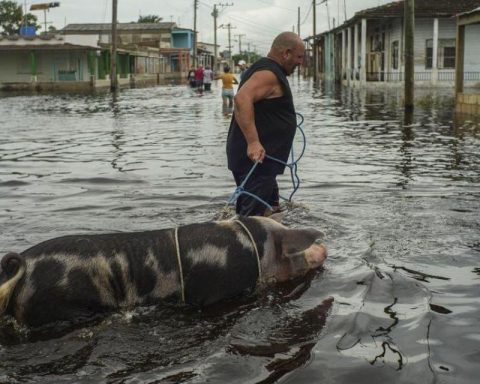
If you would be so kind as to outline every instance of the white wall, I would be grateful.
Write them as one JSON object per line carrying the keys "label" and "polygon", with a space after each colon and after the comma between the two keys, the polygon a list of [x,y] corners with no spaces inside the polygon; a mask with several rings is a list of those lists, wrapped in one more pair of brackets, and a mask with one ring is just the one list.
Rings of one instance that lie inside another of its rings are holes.
{"label": "white wall", "polygon": [[480,24],[466,26],[465,31],[465,45],[464,68],[465,72],[480,72]]}
{"label": "white wall", "polygon": [[[426,69],[426,40],[433,39],[433,19],[415,19],[415,37],[414,42],[415,46],[414,50],[415,60],[415,72],[427,72],[432,70],[430,69]],[[439,26],[438,39],[456,39],[456,23],[455,19],[441,19],[439,21]],[[445,69],[445,71],[454,71],[453,67],[452,69]],[[442,63],[438,62],[439,69]]]}
{"label": "white wall", "polygon": [[84,45],[93,47],[97,47],[98,46],[99,38],[98,34],[96,35],[64,35],[64,41],[68,43],[79,45]]}
{"label": "white wall", "polygon": [[[30,69],[29,61],[20,55],[16,52],[8,53],[2,50],[1,54],[2,58],[0,66],[0,82],[11,82],[16,81],[23,82],[31,80]],[[22,59],[22,62],[19,66],[19,60]]]}

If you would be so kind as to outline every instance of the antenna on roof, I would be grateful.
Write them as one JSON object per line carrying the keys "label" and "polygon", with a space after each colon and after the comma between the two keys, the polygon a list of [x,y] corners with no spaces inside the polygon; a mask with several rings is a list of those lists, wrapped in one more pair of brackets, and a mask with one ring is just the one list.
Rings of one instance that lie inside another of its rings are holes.
{"label": "antenna on roof", "polygon": [[47,32],[47,23],[46,12],[51,8],[58,7],[60,6],[60,2],[52,2],[48,3],[32,4],[30,7],[30,11],[43,10],[44,12],[44,17],[45,35]]}

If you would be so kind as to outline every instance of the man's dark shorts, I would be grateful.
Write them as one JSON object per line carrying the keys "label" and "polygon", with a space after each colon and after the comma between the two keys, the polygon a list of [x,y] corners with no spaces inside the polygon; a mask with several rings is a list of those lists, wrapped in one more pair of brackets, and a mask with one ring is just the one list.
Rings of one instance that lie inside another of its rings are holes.
{"label": "man's dark shorts", "polygon": [[[245,191],[255,195],[269,204],[273,207],[278,207],[279,203],[279,190],[275,174],[269,175],[257,174],[255,171],[249,178],[244,188]],[[237,199],[236,206],[236,213],[245,216],[264,216],[267,206],[256,199],[245,194],[243,194]],[[241,185],[247,174],[232,172],[237,186]]]}

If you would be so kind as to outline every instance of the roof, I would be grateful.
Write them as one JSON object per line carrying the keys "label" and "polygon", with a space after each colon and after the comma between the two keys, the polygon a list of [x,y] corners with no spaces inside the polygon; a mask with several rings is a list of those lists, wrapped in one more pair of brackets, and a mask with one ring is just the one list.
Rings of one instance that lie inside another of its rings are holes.
{"label": "roof", "polygon": [[22,41],[20,40],[29,41],[50,41],[54,40],[63,41],[63,38],[58,36],[54,34],[45,34],[30,36],[26,36],[15,34],[16,35],[12,35],[4,36],[0,35],[0,42],[5,41]]}
{"label": "roof", "polygon": [[100,47],[95,46],[75,44],[69,43],[65,41],[63,36],[52,34],[43,35],[25,36],[15,35],[0,37],[0,50],[23,50],[27,49],[32,50],[98,50]]}
{"label": "roof", "polygon": [[175,28],[172,32],[172,34],[175,34],[188,32],[192,33],[194,32],[193,29],[183,28]]}
{"label": "roof", "polygon": [[464,26],[476,24],[480,24],[480,7],[478,7],[468,12],[461,13],[457,15],[457,26]]}
{"label": "roof", "polygon": [[[480,6],[480,0],[415,0],[415,18],[451,17],[461,13],[470,11],[475,8]],[[348,21],[353,21],[354,19],[371,18],[386,18],[403,17],[404,11],[404,1],[395,1],[385,5],[367,9],[358,12]]]}
{"label": "roof", "polygon": [[469,11],[458,14],[457,16],[462,16],[469,15],[473,14],[480,13],[480,6],[476,8]]}
{"label": "roof", "polygon": [[17,51],[22,50],[26,50],[30,51],[35,50],[57,50],[55,51],[62,50],[97,50],[100,48],[96,47],[86,46],[67,43],[61,44],[25,44],[21,45],[15,44],[4,45],[0,45],[0,51],[9,50],[15,50]]}
{"label": "roof", "polygon": [[[172,22],[146,23],[138,23],[133,22],[129,23],[117,23],[117,31],[153,31],[151,32],[158,31],[172,30],[176,27],[176,23]],[[78,33],[80,34],[93,33],[110,32],[112,28],[112,23],[88,23],[86,24],[69,24],[62,29],[61,30],[62,33]]]}
{"label": "roof", "polygon": [[[480,0],[415,0],[415,18],[444,18],[453,17],[459,14],[464,13],[473,12],[480,7]],[[322,36],[330,33],[339,31],[357,22],[362,19],[377,19],[400,18],[404,18],[404,0],[399,0],[380,6],[359,11],[354,14],[354,16],[335,28],[317,34],[317,39]],[[314,36],[307,36],[304,41],[311,40]]]}

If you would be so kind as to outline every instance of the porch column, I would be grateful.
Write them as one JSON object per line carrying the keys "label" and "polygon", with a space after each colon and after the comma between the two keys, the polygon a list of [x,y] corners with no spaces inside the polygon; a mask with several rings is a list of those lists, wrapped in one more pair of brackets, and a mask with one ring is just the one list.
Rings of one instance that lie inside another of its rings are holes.
{"label": "porch column", "polygon": [[328,33],[324,35],[324,53],[323,57],[324,61],[323,67],[324,65],[324,79],[326,80],[330,80],[330,37]]}
{"label": "porch column", "polygon": [[432,84],[436,84],[436,83],[438,79],[438,47],[439,25],[439,19],[435,18],[433,22],[433,39],[432,60],[432,67],[431,80]]}
{"label": "porch column", "polygon": [[356,84],[357,80],[357,76],[359,69],[359,46],[358,42],[359,32],[359,25],[357,22],[354,27],[354,50],[353,69],[354,81]]}
{"label": "porch column", "polygon": [[367,61],[367,51],[366,47],[367,35],[367,20],[362,18],[361,23],[361,43],[360,64],[359,62],[360,68],[360,75],[361,85],[365,84],[366,80],[367,64],[366,59]]}
{"label": "porch column", "polygon": [[347,42],[347,72],[346,70],[347,76],[347,84],[350,85],[352,80],[351,81],[352,67],[352,28],[348,26],[347,33],[347,37],[348,35]]}
{"label": "porch column", "polygon": [[463,93],[464,83],[464,62],[465,40],[465,25],[458,25],[459,19],[457,16],[457,26],[456,49],[455,77],[455,87],[456,97],[458,101],[459,94]]}
{"label": "porch column", "polygon": [[343,82],[344,75],[346,71],[346,29],[342,30],[342,55],[341,74],[341,82]]}
{"label": "porch column", "polygon": [[334,33],[330,33],[329,36],[329,49],[328,56],[329,54],[330,72],[330,79],[333,81],[337,80],[336,79],[336,66],[337,64],[335,60],[336,60],[336,48],[337,50],[336,43],[336,36]]}

